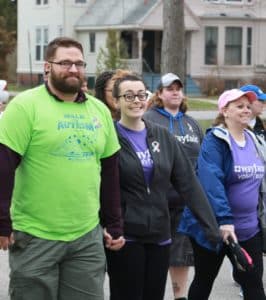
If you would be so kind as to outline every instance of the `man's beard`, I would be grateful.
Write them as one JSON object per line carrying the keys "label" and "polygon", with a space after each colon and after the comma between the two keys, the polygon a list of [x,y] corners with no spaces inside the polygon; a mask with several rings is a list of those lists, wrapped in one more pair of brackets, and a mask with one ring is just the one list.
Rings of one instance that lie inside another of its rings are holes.
{"label": "man's beard", "polygon": [[[52,86],[57,90],[63,93],[68,94],[74,94],[80,91],[83,81],[84,80],[79,77],[75,77],[74,75],[70,76],[60,77],[57,75],[51,69],[50,79]],[[74,80],[69,80],[67,79],[71,77],[74,77],[78,80],[72,81]]]}

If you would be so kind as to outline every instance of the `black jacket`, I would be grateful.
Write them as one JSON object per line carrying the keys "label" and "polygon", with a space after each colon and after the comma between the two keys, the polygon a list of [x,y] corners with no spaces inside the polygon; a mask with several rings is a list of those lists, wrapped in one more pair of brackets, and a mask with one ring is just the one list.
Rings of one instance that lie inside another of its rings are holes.
{"label": "black jacket", "polygon": [[255,134],[255,135],[259,135],[260,136],[266,141],[266,132],[262,119],[260,117],[256,117],[256,122],[254,127],[253,130]]}
{"label": "black jacket", "polygon": [[193,212],[205,229],[207,234],[211,241],[215,243],[221,239],[216,221],[209,204],[196,177],[194,170],[181,145],[165,128],[150,122],[145,121],[147,129],[147,141],[154,165],[153,177],[149,186],[147,186],[145,181],[142,167],[138,157],[132,148],[130,142],[118,133],[121,148],[120,153],[120,175],[121,197],[122,212],[124,220],[124,229],[125,237],[130,237],[142,242],[153,243],[158,243],[171,238],[168,202],[166,195],[171,183],[184,199],[186,199],[186,204]]}

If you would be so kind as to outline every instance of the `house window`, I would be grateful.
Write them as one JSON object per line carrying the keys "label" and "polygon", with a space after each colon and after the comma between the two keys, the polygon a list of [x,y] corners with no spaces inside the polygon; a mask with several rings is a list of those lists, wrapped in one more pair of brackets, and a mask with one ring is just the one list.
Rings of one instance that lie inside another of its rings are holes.
{"label": "house window", "polygon": [[36,30],[36,38],[35,53],[35,57],[36,61],[43,61],[46,48],[48,44],[48,28],[46,27],[38,27]]}
{"label": "house window", "polygon": [[218,28],[216,27],[206,27],[205,30],[205,64],[210,65],[218,64],[217,63],[217,55],[218,37]]}
{"label": "house window", "polygon": [[252,47],[252,28],[248,27],[247,30],[247,52],[246,63],[247,65],[251,65],[251,61]]}
{"label": "house window", "polygon": [[225,46],[225,65],[241,65],[242,61],[242,28],[238,27],[226,27]]}
{"label": "house window", "polygon": [[89,35],[89,51],[90,53],[94,53],[95,51],[95,43],[96,37],[95,32],[91,32]]}
{"label": "house window", "polygon": [[48,4],[48,0],[36,0],[36,5],[47,5]]}

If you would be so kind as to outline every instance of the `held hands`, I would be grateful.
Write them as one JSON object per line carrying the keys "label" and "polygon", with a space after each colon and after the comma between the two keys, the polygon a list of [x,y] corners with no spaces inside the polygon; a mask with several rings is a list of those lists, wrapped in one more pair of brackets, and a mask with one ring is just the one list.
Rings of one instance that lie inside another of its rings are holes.
{"label": "held hands", "polygon": [[13,232],[9,237],[5,236],[0,236],[0,250],[3,249],[3,250],[7,250],[10,244],[11,246],[14,242]]}
{"label": "held hands", "polygon": [[227,240],[229,236],[232,237],[233,241],[236,242],[237,242],[237,238],[235,234],[234,227],[234,225],[230,224],[223,224],[225,225],[220,225],[219,227],[222,237],[223,241],[226,242],[227,242]]}
{"label": "held hands", "polygon": [[111,250],[119,250],[124,246],[125,242],[125,241],[124,237],[120,236],[118,239],[113,239],[111,235],[107,232],[106,228],[104,228],[103,233],[105,243],[105,247]]}

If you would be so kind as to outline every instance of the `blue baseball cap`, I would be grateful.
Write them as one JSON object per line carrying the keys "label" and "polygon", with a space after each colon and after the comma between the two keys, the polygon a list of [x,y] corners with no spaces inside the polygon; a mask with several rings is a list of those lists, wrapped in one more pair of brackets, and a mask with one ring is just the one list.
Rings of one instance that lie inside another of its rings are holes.
{"label": "blue baseball cap", "polygon": [[261,101],[266,101],[266,95],[258,86],[254,85],[245,85],[241,87],[240,86],[240,90],[244,91],[244,92],[248,91],[252,91],[253,92],[257,95],[257,99]]}

